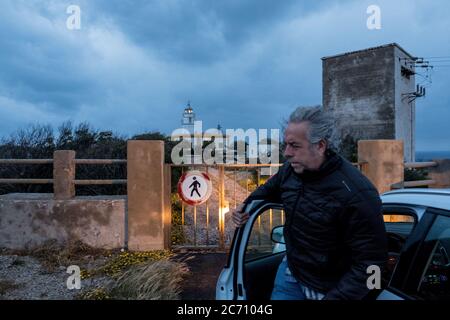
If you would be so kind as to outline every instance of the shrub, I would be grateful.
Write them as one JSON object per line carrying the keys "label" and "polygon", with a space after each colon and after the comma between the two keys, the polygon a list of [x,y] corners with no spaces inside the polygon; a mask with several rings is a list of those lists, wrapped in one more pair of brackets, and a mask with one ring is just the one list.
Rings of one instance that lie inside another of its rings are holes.
{"label": "shrub", "polygon": [[190,272],[186,264],[182,262],[176,262],[168,260],[158,260],[142,265],[134,266],[123,274],[117,281],[111,292],[111,296],[115,299],[142,300],[176,300],[180,299],[181,287],[182,278]]}

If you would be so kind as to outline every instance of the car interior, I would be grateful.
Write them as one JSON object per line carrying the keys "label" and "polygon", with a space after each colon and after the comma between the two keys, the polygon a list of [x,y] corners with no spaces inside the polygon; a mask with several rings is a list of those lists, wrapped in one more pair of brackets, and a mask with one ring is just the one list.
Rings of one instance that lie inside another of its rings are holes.
{"label": "car interior", "polygon": [[245,264],[244,278],[247,297],[248,300],[270,300],[271,293],[273,288],[273,284],[279,264],[280,264],[284,256],[284,252],[280,252],[272,255],[250,261]]}
{"label": "car interior", "polygon": [[425,240],[424,247],[432,248],[425,270],[417,291],[419,296],[431,300],[449,300],[450,296],[450,251],[450,228],[445,228],[447,229],[441,232],[439,225],[438,231],[439,234]]}
{"label": "car interior", "polygon": [[413,213],[403,212],[398,212],[390,210],[385,210],[384,215],[385,224],[388,243],[388,260],[382,276],[382,285],[386,286],[390,279],[401,254],[401,251],[409,235],[412,231],[417,223],[417,220]]}

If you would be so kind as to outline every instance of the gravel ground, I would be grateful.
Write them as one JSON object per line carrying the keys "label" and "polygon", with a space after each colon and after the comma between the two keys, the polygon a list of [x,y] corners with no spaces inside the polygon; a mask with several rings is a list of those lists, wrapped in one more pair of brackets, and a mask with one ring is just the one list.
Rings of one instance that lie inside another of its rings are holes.
{"label": "gravel ground", "polygon": [[61,266],[55,270],[50,271],[41,264],[37,259],[30,256],[2,255],[0,258],[0,300],[70,300],[74,299],[81,293],[95,288],[108,286],[111,280],[107,277],[98,277],[87,279],[81,281],[81,290],[69,290],[66,283],[70,274],[66,273],[66,266]]}

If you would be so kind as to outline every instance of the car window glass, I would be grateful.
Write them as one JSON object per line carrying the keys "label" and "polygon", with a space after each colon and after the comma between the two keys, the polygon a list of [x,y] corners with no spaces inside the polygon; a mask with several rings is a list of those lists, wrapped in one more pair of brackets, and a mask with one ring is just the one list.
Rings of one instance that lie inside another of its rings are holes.
{"label": "car window glass", "polygon": [[424,246],[432,248],[422,277],[419,285],[417,294],[422,298],[429,300],[450,300],[450,283],[449,279],[450,275],[450,217],[444,216],[438,216],[432,226],[425,239]]}
{"label": "car window glass", "polygon": [[412,231],[415,225],[415,217],[411,215],[391,210],[385,211],[383,217],[387,234],[388,244],[388,260],[385,268],[383,274],[383,282],[388,283],[395,269],[397,263],[400,256],[400,253],[405,243],[408,236]]}
{"label": "car window glass", "polygon": [[388,232],[392,232],[406,237],[410,234],[415,224],[415,219],[412,215],[408,215],[403,213],[396,213],[390,212],[383,215],[384,220],[387,233]]}
{"label": "car window glass", "polygon": [[275,253],[285,251],[283,244],[274,243],[271,239],[271,233],[273,228],[284,224],[285,215],[283,210],[275,209],[267,209],[261,213],[254,223],[251,231],[246,249],[245,257],[245,261],[253,260],[262,257],[274,254]]}

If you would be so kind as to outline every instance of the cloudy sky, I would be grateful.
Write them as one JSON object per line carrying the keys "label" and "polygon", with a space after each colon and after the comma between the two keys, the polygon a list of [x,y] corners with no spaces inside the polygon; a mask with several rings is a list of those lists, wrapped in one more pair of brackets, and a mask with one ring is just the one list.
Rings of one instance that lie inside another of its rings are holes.
{"label": "cloudy sky", "polygon": [[[421,57],[447,57],[448,61],[437,59],[431,76],[432,82],[427,84],[427,97],[417,100],[417,150],[450,150],[450,2],[446,0],[347,1],[241,0],[40,0],[0,0],[0,136],[4,136],[31,123],[49,123],[55,126],[68,119],[76,122],[87,121],[97,128],[128,135],[151,130],[158,130],[169,134],[180,125],[181,113],[189,99],[205,128],[216,127],[219,122],[224,128],[276,128],[295,106],[322,104],[321,57],[396,42],[413,55]],[[382,30],[368,30],[366,9],[371,3],[381,7]],[[66,25],[67,7],[73,3],[81,8],[81,30],[69,30]]]}

